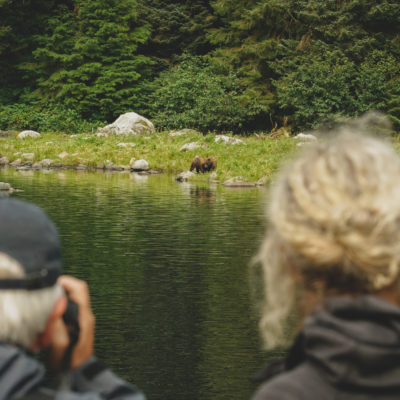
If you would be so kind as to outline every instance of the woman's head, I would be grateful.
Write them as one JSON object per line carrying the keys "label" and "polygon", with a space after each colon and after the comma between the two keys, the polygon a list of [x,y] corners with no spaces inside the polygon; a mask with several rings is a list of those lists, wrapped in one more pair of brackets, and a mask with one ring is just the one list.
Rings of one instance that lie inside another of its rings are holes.
{"label": "woman's head", "polygon": [[303,294],[308,292],[320,298],[326,297],[329,293],[343,293],[352,294],[373,293],[393,284],[398,278],[400,271],[400,161],[392,146],[382,141],[348,128],[342,128],[335,138],[311,145],[280,174],[272,190],[268,211],[269,227],[259,258],[263,265],[265,284],[265,308],[261,324],[268,347],[275,345],[277,336],[282,334],[282,322],[291,310],[296,296],[294,282],[298,282]]}

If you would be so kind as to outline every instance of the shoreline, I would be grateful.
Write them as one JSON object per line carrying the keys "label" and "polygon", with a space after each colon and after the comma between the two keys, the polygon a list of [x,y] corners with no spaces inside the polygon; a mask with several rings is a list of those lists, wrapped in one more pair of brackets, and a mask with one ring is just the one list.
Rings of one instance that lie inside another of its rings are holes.
{"label": "shoreline", "polygon": [[[264,134],[248,136],[219,135],[212,133],[206,135],[190,130],[182,132],[159,132],[149,135],[114,135],[106,137],[97,137],[93,134],[79,134],[69,135],[62,133],[41,133],[39,138],[18,139],[16,135],[0,136],[0,168],[9,167],[21,170],[35,170],[60,169],[97,171],[136,172],[145,175],[164,173],[178,175],[189,170],[194,157],[216,157],[217,167],[213,171],[190,175],[188,180],[195,182],[206,182],[210,179],[220,182],[231,180],[254,183],[262,181],[266,184],[278,168],[282,159],[288,156],[296,147],[296,141],[291,137],[274,137]],[[140,163],[137,168],[134,163]]]}

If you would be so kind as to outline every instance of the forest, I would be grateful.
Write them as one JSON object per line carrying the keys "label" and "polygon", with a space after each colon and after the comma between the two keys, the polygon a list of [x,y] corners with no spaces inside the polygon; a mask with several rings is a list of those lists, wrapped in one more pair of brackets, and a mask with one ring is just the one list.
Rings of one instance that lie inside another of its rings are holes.
{"label": "forest", "polygon": [[0,0],[0,129],[37,129],[45,131],[81,132],[113,120],[126,111],[134,111],[150,119],[158,130],[192,128],[204,133],[215,131],[248,134],[284,127],[294,133],[342,118],[357,116],[372,109],[387,113],[396,131],[400,131],[400,4],[398,0],[109,0]]}

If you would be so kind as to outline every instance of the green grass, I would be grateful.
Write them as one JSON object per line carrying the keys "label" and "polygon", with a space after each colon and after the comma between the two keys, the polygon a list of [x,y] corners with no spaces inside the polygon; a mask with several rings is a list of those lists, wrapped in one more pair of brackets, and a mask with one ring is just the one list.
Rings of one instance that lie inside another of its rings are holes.
{"label": "green grass", "polygon": [[[39,139],[29,138],[22,140],[14,136],[0,138],[0,154],[8,157],[11,162],[17,159],[24,161],[22,153],[34,153],[33,161],[39,161],[45,159],[51,159],[56,163],[60,163],[70,166],[81,164],[94,167],[101,163],[105,164],[111,162],[117,165],[128,166],[132,158],[137,160],[144,159],[148,161],[151,169],[156,169],[168,173],[178,173],[188,170],[195,155],[202,157],[213,156],[217,158],[217,179],[221,181],[238,176],[247,181],[254,182],[265,176],[269,178],[276,170],[281,160],[296,148],[296,142],[291,138],[282,137],[277,139],[271,139],[266,136],[259,137],[253,136],[240,138],[247,144],[230,145],[214,142],[215,134],[204,135],[194,131],[180,137],[170,137],[168,132],[161,132],[146,136],[112,136],[99,138],[92,134],[80,134],[73,137],[67,134],[55,133],[42,133]],[[200,148],[184,152],[180,151],[181,146],[190,142],[197,142],[208,147],[206,149]],[[199,181],[208,180],[210,173],[198,175],[193,179]],[[134,144],[134,147],[120,147],[116,145],[121,142]],[[67,152],[68,156],[62,159],[57,156],[63,152]]]}

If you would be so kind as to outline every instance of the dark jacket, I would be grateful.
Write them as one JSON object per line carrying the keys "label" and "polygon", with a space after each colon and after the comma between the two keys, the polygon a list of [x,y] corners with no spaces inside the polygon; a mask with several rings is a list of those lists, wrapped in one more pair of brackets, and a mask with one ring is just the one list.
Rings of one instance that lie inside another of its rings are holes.
{"label": "dark jacket", "polygon": [[369,399],[379,400],[400,399],[400,308],[374,296],[364,296],[356,299],[340,297],[330,299],[323,308],[315,312],[306,319],[304,328],[290,351],[287,360],[280,364],[274,363],[262,371],[261,375],[265,381],[251,400],[291,400],[316,399],[320,400]]}
{"label": "dark jacket", "polygon": [[60,390],[53,390],[46,387],[45,380],[45,370],[43,365],[30,355],[24,351],[16,347],[0,342],[0,400],[17,399],[21,397],[40,399],[73,400],[145,400],[144,395],[139,392],[136,388],[115,375],[94,357],[90,359],[72,372],[68,377],[70,389]]}

